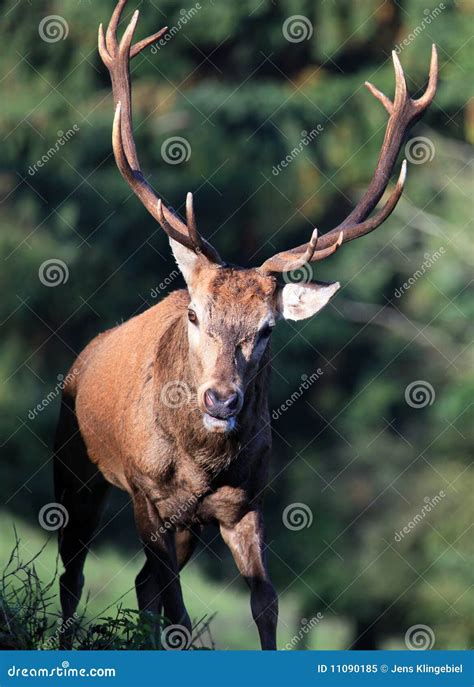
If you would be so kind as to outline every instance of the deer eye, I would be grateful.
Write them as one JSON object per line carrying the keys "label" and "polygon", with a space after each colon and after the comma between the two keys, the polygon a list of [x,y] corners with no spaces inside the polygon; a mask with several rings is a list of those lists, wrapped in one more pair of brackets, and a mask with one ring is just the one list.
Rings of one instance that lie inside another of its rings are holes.
{"label": "deer eye", "polygon": [[189,309],[188,312],[188,320],[193,323],[196,323],[197,321],[197,316],[195,311],[191,309]]}

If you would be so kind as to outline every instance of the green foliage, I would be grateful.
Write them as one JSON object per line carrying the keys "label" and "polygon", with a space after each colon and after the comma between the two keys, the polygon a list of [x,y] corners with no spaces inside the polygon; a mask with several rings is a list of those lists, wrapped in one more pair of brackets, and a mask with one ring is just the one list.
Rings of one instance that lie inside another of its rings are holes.
{"label": "green foliage", "polygon": [[[199,225],[230,261],[254,266],[277,250],[303,242],[316,224],[323,232],[343,218],[371,179],[387,115],[362,85],[367,79],[391,96],[394,76],[388,52],[397,45],[412,94],[420,93],[426,80],[431,42],[440,46],[440,84],[435,103],[410,135],[427,137],[434,146],[434,158],[423,164],[409,164],[406,192],[389,221],[369,238],[350,244],[317,269],[317,279],[342,281],[341,293],[317,320],[282,326],[273,343],[275,372],[270,406],[277,409],[299,386],[302,377],[322,368],[323,376],[274,422],[275,441],[270,488],[266,505],[272,574],[283,595],[296,594],[303,618],[322,610],[327,621],[349,623],[355,628],[346,646],[358,638],[368,646],[403,636],[408,626],[422,622],[434,628],[437,649],[468,646],[472,639],[471,553],[466,542],[472,517],[470,454],[473,438],[470,408],[474,379],[469,349],[474,302],[471,295],[472,117],[465,103],[471,62],[469,2],[446,0],[429,7],[422,0],[315,3],[310,0],[203,2],[200,9],[163,48],[138,57],[133,66],[136,141],[143,169],[168,203],[182,212],[186,190],[194,190]],[[1,109],[2,155],[0,162],[2,272],[0,425],[2,440],[1,490],[10,512],[36,523],[39,507],[51,500],[51,446],[57,412],[58,375],[65,375],[76,354],[94,335],[157,302],[151,291],[174,269],[163,233],[127,189],[113,163],[110,139],[112,111],[109,80],[95,50],[97,25],[108,20],[115,0],[99,3],[53,0],[30,3],[6,0],[0,47],[5,98]],[[165,1],[140,4],[139,38],[163,24],[178,25],[182,3]],[[287,530],[281,520],[286,505],[303,502],[312,509],[313,525],[299,531]],[[188,162],[171,166],[162,159],[161,145],[172,135],[186,138],[192,151]],[[40,20],[53,13],[64,17],[70,29],[66,39],[51,44],[39,39]],[[70,273],[66,283],[50,289],[37,278],[43,261],[59,257]],[[402,543],[393,537],[440,489],[448,495]],[[293,14],[309,18],[314,32],[308,40],[292,43],[283,37],[282,23]],[[235,574],[232,565],[204,552],[195,563],[220,584]],[[432,404],[414,409],[405,399],[406,388],[417,379],[430,383],[436,393]],[[112,518],[104,533],[126,553],[134,534],[132,522]],[[323,131],[276,175],[274,168],[319,124]],[[42,167],[29,171],[66,131],[79,129]],[[445,251],[406,289],[401,289],[441,247]],[[28,413],[52,391],[55,399],[31,418]],[[122,630],[133,626],[133,616],[121,613]]]}
{"label": "green foliage", "polygon": [[[0,649],[33,650],[52,650],[61,648],[61,641],[68,632],[72,648],[82,650],[135,650],[164,649],[162,639],[166,625],[165,617],[149,614],[140,615],[137,610],[124,608],[121,603],[117,603],[114,615],[102,615],[93,621],[86,621],[87,607],[74,620],[63,622],[55,609],[55,589],[58,583],[56,572],[46,584],[42,583],[34,562],[42,555],[42,549],[28,562],[21,561],[20,544],[18,538],[0,579]],[[213,649],[214,645],[209,628],[211,619],[202,618],[193,628],[192,636],[186,648],[190,650]],[[173,644],[170,639],[171,646],[175,648],[181,644]]]}

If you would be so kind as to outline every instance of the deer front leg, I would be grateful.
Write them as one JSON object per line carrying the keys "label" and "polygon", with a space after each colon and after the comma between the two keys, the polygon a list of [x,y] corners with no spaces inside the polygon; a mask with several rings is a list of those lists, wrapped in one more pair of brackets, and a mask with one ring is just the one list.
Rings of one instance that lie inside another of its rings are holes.
{"label": "deer front leg", "polygon": [[[153,604],[159,608],[160,601],[164,608],[164,613],[171,623],[181,625],[191,632],[191,622],[185,607],[179,577],[179,573],[173,532],[163,526],[163,522],[156,508],[142,492],[134,494],[133,501],[136,525],[143,545],[147,560],[147,572],[156,581],[157,599],[143,599],[144,605],[149,608]],[[140,603],[142,594],[138,593],[138,598]],[[140,608],[141,611],[147,608]]]}
{"label": "deer front leg", "polygon": [[232,554],[239,570],[249,586],[251,591],[251,606],[252,614],[258,629],[262,649],[276,649],[276,631],[278,615],[278,602],[275,590],[268,575],[264,545],[264,536],[263,517],[259,510],[249,512],[231,527],[220,523],[221,534]]}

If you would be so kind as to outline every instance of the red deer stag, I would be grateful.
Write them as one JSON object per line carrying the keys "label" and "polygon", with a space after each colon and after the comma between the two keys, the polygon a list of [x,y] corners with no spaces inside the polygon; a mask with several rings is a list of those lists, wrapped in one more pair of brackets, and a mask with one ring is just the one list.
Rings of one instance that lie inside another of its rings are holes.
{"label": "red deer stag", "polygon": [[126,0],[119,0],[106,32],[99,30],[99,53],[110,74],[115,105],[112,142],[116,163],[124,179],[165,232],[188,288],[171,293],[163,301],[127,322],[97,336],[78,357],[63,395],[55,447],[55,484],[57,500],[66,507],[70,519],[58,538],[64,569],[59,585],[64,621],[73,617],[81,595],[85,557],[110,483],[126,491],[132,499],[136,524],[147,560],[135,581],[140,611],[163,612],[169,622],[192,629],[181,591],[179,572],[191,556],[203,525],[216,523],[250,589],[252,611],[263,649],[276,649],[277,597],[269,577],[265,552],[262,500],[270,459],[271,436],[267,391],[271,358],[269,342],[273,328],[281,319],[300,320],[314,315],[325,306],[339,288],[339,283],[278,283],[277,275],[302,265],[327,258],[343,244],[375,230],[392,213],[403,190],[406,168],[405,160],[395,188],[382,208],[369,218],[386,188],[408,128],[423,114],[435,96],[437,80],[437,53],[433,46],[427,91],[418,99],[410,98],[397,54],[393,54],[396,82],[394,102],[370,84],[366,86],[388,111],[389,119],[374,176],[365,194],[344,221],[321,237],[315,229],[309,242],[273,256],[256,269],[227,265],[197,230],[191,193],[186,199],[186,224],[164,205],[146,181],[139,164],[133,136],[129,61],[166,32],[167,28],[132,45],[139,12],[135,12],[119,43],[116,33]]}

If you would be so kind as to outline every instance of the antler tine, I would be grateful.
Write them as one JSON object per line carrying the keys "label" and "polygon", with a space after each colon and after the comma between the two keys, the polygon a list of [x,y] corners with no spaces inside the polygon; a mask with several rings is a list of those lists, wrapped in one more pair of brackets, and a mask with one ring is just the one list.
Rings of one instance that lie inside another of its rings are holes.
{"label": "antler tine", "polygon": [[193,200],[193,194],[188,191],[186,199],[186,221],[189,235],[195,246],[197,250],[201,250],[202,246],[202,242],[201,238],[197,229],[194,211]]}
{"label": "antler tine", "polygon": [[342,230],[334,243],[328,247],[317,251],[319,238],[317,229],[315,229],[309,242],[302,247],[306,248],[304,254],[298,255],[295,249],[280,253],[265,261],[258,271],[269,274],[292,271],[312,262],[320,261],[328,257],[332,254],[342,245],[343,239],[343,234]]}
{"label": "antler tine", "polygon": [[171,225],[165,217],[164,212],[164,207],[161,199],[158,199],[157,206],[158,220],[161,226],[169,237],[177,241],[181,244],[189,248],[194,250],[194,245],[191,239],[187,236],[183,236],[177,232]]}
{"label": "antler tine", "polygon": [[[434,98],[436,92],[438,73],[438,61],[436,48],[433,44],[430,65],[428,85],[423,95],[417,99],[412,99],[408,93],[403,69],[396,53],[392,53],[395,75],[395,94],[393,102],[383,93],[370,83],[366,82],[369,91],[379,100],[390,115],[388,121],[383,142],[373,177],[365,193],[350,214],[336,227],[319,238],[315,256],[322,256],[322,249],[330,249],[337,237],[343,232],[343,242],[351,241],[372,231],[383,223],[394,209],[402,194],[406,177],[406,160],[404,160],[396,186],[383,207],[373,217],[368,218],[371,212],[375,208],[385,191],[406,134],[413,123],[421,117]],[[302,256],[306,254],[308,244],[303,244],[286,253]],[[313,256],[313,260],[322,258]]]}
{"label": "antler tine", "polygon": [[395,74],[395,94],[393,104],[393,112],[400,110],[409,99],[406,83],[405,75],[401,64],[395,49],[392,52],[392,57]]}
{"label": "antler tine", "polygon": [[398,57],[396,51],[392,51],[392,57],[395,74],[395,96],[393,102],[382,92],[371,83],[366,81],[364,84],[368,89],[383,105],[389,114],[392,115],[395,110],[399,110],[409,99],[404,72]]}
{"label": "antler tine", "polygon": [[105,39],[106,45],[110,55],[114,57],[117,47],[118,49],[118,43],[116,35],[117,30],[123,10],[128,0],[119,0],[119,1],[114,10],[107,29]]}
{"label": "antler tine", "polygon": [[314,261],[322,260],[331,255],[341,246],[345,239],[345,233],[341,230],[335,242],[326,248],[322,248],[315,253]]}
{"label": "antler tine", "polygon": [[127,54],[131,59],[137,55],[152,43],[161,38],[168,30],[167,26],[164,27],[157,32],[141,40],[132,46],[132,43],[140,11],[137,9],[134,13],[131,20],[124,33],[118,49]]}
{"label": "antler tine", "polygon": [[131,47],[130,56],[132,58],[139,54],[140,52],[151,44],[157,41],[168,31],[168,27],[166,26],[157,32],[141,40]]}
{"label": "antler tine", "polygon": [[387,111],[391,115],[393,112],[393,104],[391,100],[382,92],[378,89],[370,82],[366,81],[364,85],[368,88],[368,89],[383,105]]}
{"label": "antler tine", "polygon": [[304,262],[310,262],[313,257],[316,250],[318,241],[319,235],[317,228],[315,228],[309,241],[307,245],[307,249],[303,257]]}
{"label": "antler tine", "polygon": [[102,60],[108,68],[111,63],[111,57],[109,54],[106,44],[103,26],[100,22],[98,32],[98,47],[100,56]]}
{"label": "antler tine", "polygon": [[113,94],[116,107],[113,127],[112,144],[117,165],[123,177],[150,213],[155,218],[170,237],[190,249],[201,252],[211,261],[218,264],[223,264],[216,250],[198,234],[193,213],[190,214],[192,226],[188,228],[177,216],[168,209],[156,195],[144,177],[138,160],[133,133],[130,71],[129,60],[138,54],[153,41],[158,39],[167,31],[166,27],[132,46],[134,36],[139,16],[139,10],[135,11],[123,34],[119,43],[117,37],[117,29],[127,0],[119,0],[113,13],[105,34],[102,23],[99,28],[99,53],[111,76]]}
{"label": "antler tine", "polygon": [[413,101],[414,106],[422,112],[430,105],[434,98],[436,93],[438,80],[438,57],[436,45],[432,43],[432,51],[430,65],[428,84],[424,94],[419,98]]}
{"label": "antler tine", "polygon": [[189,236],[193,244],[195,252],[204,254],[211,262],[222,265],[224,264],[218,253],[212,245],[202,237],[197,228],[195,217],[193,199],[193,194],[189,191],[186,198],[186,222]]}
{"label": "antler tine", "polygon": [[121,40],[119,44],[119,53],[127,58],[127,66],[130,55],[131,46],[136,28],[139,17],[139,9],[135,10],[129,23],[124,32]]}
{"label": "antler tine", "polygon": [[132,182],[133,171],[129,164],[126,156],[124,150],[122,138],[121,123],[121,102],[119,101],[116,106],[112,131],[112,146],[117,165],[123,177],[128,181]]}

